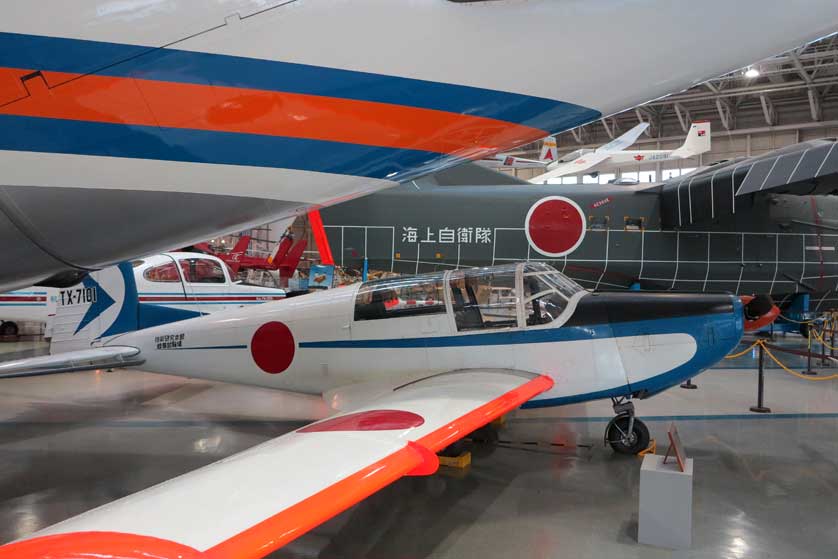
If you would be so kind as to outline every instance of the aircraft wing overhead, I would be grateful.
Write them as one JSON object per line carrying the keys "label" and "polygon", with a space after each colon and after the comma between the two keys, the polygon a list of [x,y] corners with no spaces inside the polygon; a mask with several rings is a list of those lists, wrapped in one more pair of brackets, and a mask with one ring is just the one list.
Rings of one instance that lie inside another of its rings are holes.
{"label": "aircraft wing overhead", "polygon": [[611,157],[610,153],[593,152],[584,155],[573,161],[566,163],[560,164],[543,174],[530,179],[529,183],[536,184],[542,184],[553,178],[557,178],[568,175],[576,175],[585,174],[586,171],[602,163]]}
{"label": "aircraft wing overhead", "polygon": [[506,370],[465,370],[433,376],[395,389],[365,405],[312,424],[195,471],[98,508],[0,548],[0,559],[45,559],[61,549],[65,556],[188,558],[219,558],[256,559],[268,554],[403,476],[433,474],[439,464],[435,453],[553,386],[549,377]]}
{"label": "aircraft wing overhead", "polygon": [[622,151],[626,149],[636,142],[638,138],[648,127],[649,123],[644,122],[637,125],[624,134],[599,148],[597,148],[596,152],[613,152]]}

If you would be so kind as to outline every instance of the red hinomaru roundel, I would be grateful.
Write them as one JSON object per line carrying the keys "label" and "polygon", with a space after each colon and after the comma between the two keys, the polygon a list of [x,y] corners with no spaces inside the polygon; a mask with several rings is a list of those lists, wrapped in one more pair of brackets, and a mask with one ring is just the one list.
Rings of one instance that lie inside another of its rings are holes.
{"label": "red hinomaru roundel", "polygon": [[251,354],[257,366],[267,373],[276,374],[283,372],[291,365],[295,354],[296,344],[292,332],[283,322],[271,321],[260,326],[253,335],[250,346]]}
{"label": "red hinomaru roundel", "polygon": [[550,196],[538,200],[528,211],[525,221],[525,233],[529,243],[537,252],[550,257],[561,257],[573,252],[583,241],[586,230],[585,216],[582,210],[574,201],[562,196]]}

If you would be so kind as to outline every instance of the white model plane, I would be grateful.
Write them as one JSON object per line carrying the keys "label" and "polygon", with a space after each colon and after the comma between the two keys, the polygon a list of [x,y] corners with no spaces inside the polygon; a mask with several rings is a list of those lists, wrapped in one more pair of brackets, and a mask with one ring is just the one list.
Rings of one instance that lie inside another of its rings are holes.
{"label": "white model plane", "polygon": [[555,136],[548,136],[543,142],[541,152],[537,160],[520,157],[508,154],[496,154],[492,156],[484,158],[475,163],[488,168],[498,168],[502,167],[519,169],[524,168],[543,168],[558,160],[557,147],[557,140]]}
{"label": "white model plane", "polygon": [[[392,186],[430,172],[514,148],[690,86],[827,35],[838,28],[838,4],[833,0],[807,0],[804,10],[783,2],[766,10],[764,0],[648,0],[644,3],[591,0],[448,1],[304,0],[4,0],[0,28],[0,238],[9,249],[0,254],[0,291],[36,284],[61,287],[76,283],[90,270],[254,226]],[[556,22],[563,22],[562,40],[574,48],[568,56],[550,57],[550,71],[534,71],[521,55],[543,51],[545,37],[554,36]],[[590,41],[591,28],[608,41]]]}
{"label": "white model plane", "polygon": [[633,164],[652,163],[689,158],[705,153],[711,149],[711,126],[709,120],[692,123],[682,146],[673,150],[627,150],[648,127],[648,123],[639,124],[618,138],[594,150],[578,150],[565,156],[554,165],[548,167],[548,172],[530,179],[530,183],[543,184],[550,180],[569,175],[582,175],[627,166]]}
{"label": "white model plane", "polygon": [[[201,253],[181,252],[169,252],[146,257],[132,262],[137,295],[139,327],[143,328],[238,307],[282,299],[287,295],[284,290],[245,284],[235,280],[231,269],[218,257]],[[0,335],[17,335],[19,330],[18,322],[33,322],[47,324],[46,336],[51,338],[56,305],[60,302],[84,293],[85,287],[83,283],[69,289],[32,287],[0,295]]]}
{"label": "white model plane", "polygon": [[[5,377],[131,365],[149,371],[321,395],[338,411],[332,416],[211,465],[65,521],[0,548],[0,559],[37,559],[74,557],[261,558],[402,476],[432,474],[438,466],[436,453],[520,405],[536,407],[612,398],[616,416],[606,428],[606,440],[618,452],[635,453],[647,446],[649,431],[635,415],[632,399],[652,396],[714,364],[738,343],[743,331],[743,303],[731,295],[634,293],[591,294],[545,263],[522,263],[379,280],[137,331],[131,302],[111,307],[79,331],[84,338],[98,340],[86,349],[0,364],[0,375]],[[128,265],[93,274],[99,288],[118,301],[132,275]],[[71,315],[87,308],[60,307]]]}

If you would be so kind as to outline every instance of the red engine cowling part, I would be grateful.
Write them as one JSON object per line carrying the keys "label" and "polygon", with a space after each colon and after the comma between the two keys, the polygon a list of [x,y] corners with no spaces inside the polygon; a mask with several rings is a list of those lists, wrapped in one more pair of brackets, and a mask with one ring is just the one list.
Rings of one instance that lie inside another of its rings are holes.
{"label": "red engine cowling part", "polygon": [[780,309],[773,301],[771,297],[767,295],[760,295],[756,296],[739,296],[744,306],[744,330],[748,332],[754,331],[764,327],[774,322],[780,314]]}

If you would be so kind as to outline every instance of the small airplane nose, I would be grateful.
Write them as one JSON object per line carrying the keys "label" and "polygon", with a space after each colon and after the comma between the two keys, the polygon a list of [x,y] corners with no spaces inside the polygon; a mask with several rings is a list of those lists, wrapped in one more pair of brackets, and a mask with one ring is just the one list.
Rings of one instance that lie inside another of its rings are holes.
{"label": "small airplane nose", "polygon": [[774,322],[780,314],[780,310],[769,295],[759,295],[755,296],[741,296],[740,299],[742,303],[745,322],[744,323],[744,330],[747,332],[752,332],[764,327]]}

